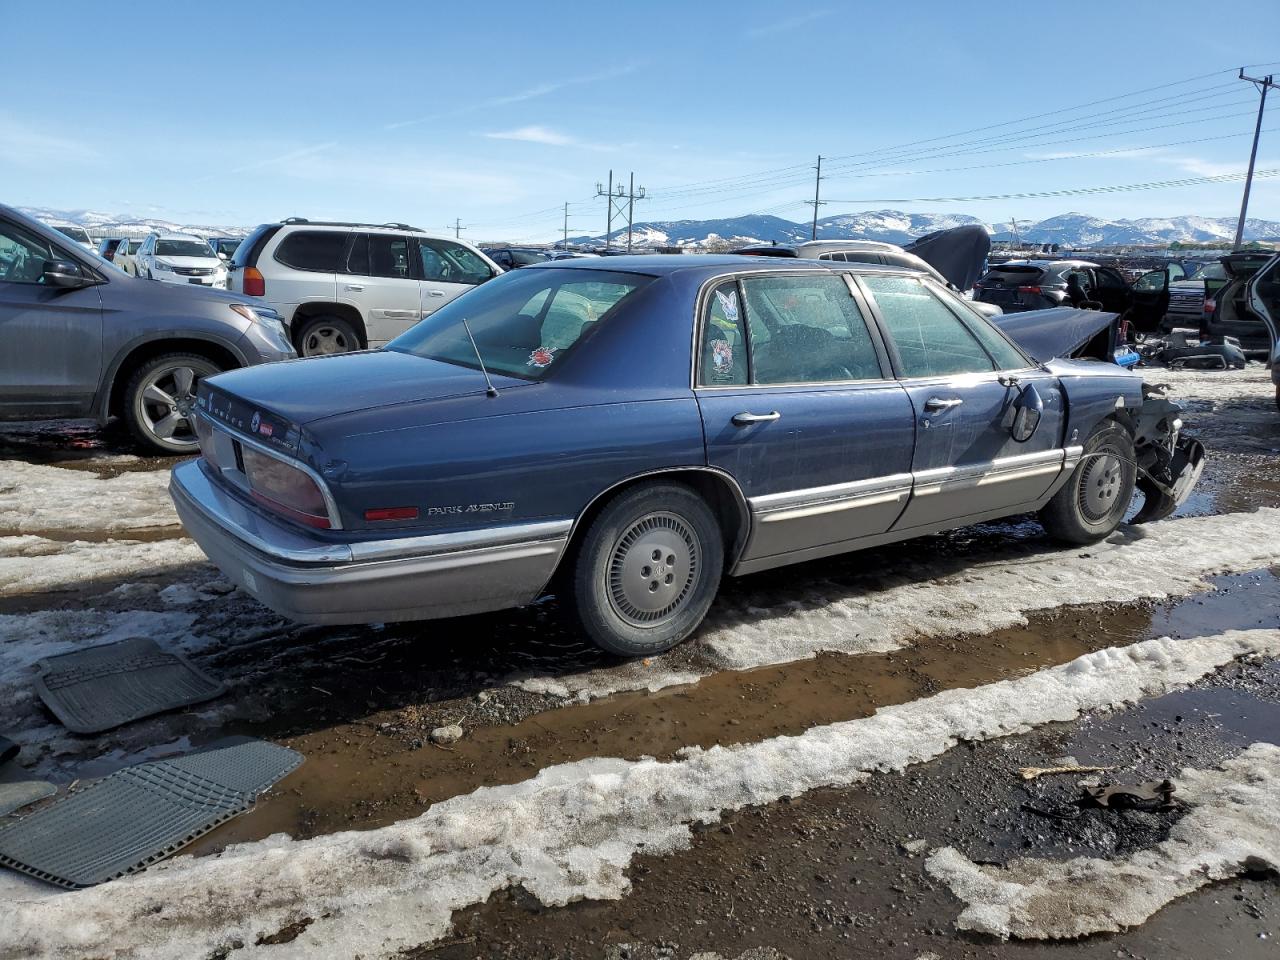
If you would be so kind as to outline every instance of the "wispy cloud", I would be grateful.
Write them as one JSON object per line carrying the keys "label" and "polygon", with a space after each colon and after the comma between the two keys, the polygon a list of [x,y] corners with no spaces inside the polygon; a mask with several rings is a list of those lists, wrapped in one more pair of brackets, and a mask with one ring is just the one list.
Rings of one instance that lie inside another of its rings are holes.
{"label": "wispy cloud", "polygon": [[441,113],[389,123],[383,127],[387,130],[396,130],[428,122],[465,115],[493,108],[540,98],[569,87],[597,83],[629,74],[639,69],[642,64],[632,63],[585,75],[544,82],[517,92],[472,103]]}
{"label": "wispy cloud", "polygon": [[100,152],[85,142],[49,133],[11,115],[0,113],[0,162],[29,167],[45,167],[50,165],[83,164],[101,159]]}
{"label": "wispy cloud", "polygon": [[610,151],[616,148],[609,145],[586,142],[570,135],[539,125],[528,125],[509,130],[487,132],[482,135],[489,139],[525,142],[558,147],[569,147],[599,151]]}
{"label": "wispy cloud", "polygon": [[754,38],[764,37],[796,29],[830,15],[832,11],[823,9],[811,12],[746,29],[743,33],[743,37]]}

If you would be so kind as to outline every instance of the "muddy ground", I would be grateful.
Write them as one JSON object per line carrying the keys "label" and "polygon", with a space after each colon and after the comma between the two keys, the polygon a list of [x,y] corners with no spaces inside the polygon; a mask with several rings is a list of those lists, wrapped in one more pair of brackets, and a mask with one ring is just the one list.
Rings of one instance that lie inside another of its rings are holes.
{"label": "muddy ground", "polygon": [[[554,596],[522,610],[450,621],[355,628],[300,627],[283,622],[228,585],[212,567],[185,559],[102,577],[95,563],[51,589],[0,592],[0,615],[31,619],[59,611],[105,616],[147,614],[202,638],[192,659],[232,688],[221,700],[94,737],[70,736],[33,701],[9,713],[26,768],[64,787],[145,758],[178,754],[236,733],[266,738],[298,749],[308,761],[244,815],[205,835],[187,851],[199,858],[280,832],[299,838],[391,825],[480,786],[521,782],[547,766],[594,757],[673,759],[684,747],[756,742],[874,713],[880,707],[1027,674],[1099,650],[1161,636],[1198,637],[1233,629],[1280,628],[1280,570],[1265,565],[1212,578],[1209,589],[1174,599],[1067,605],[1029,615],[1025,625],[975,634],[922,635],[900,649],[851,655],[831,653],[745,670],[722,670],[692,643],[654,664],[622,664],[587,646],[562,628]],[[758,947],[789,957],[1275,957],[1280,936],[1280,885],[1265,872],[1205,888],[1168,906],[1140,927],[1067,944],[1005,943],[956,931],[961,903],[923,868],[927,851],[950,844],[975,861],[1002,863],[1013,857],[1122,857],[1161,841],[1180,812],[1080,810],[1079,774],[1022,782],[1016,769],[1068,759],[1112,768],[1121,782],[1174,777],[1183,766],[1210,768],[1256,741],[1280,742],[1280,666],[1248,661],[1225,669],[1182,691],[1073,723],[1045,725],[1020,736],[958,747],[934,761],[849,788],[821,790],[733,815],[696,835],[691,850],[636,860],[629,871],[633,889],[624,899],[548,908],[519,888],[457,913],[452,936],[408,951],[412,957],[687,957],[704,952],[732,958]],[[1179,516],[1210,516],[1280,506],[1280,420],[1266,390],[1266,373],[1254,364],[1246,374],[1184,376],[1188,430],[1206,442],[1211,456],[1201,484]],[[1040,530],[1029,518],[1014,519],[726,583],[721,607],[773,607],[790,592],[801,597],[814,579],[856,578],[864,570],[922,569],[940,580],[1042,548]],[[0,426],[0,498],[6,460],[112,477],[166,470],[168,462],[136,456],[120,429],[64,424]],[[645,671],[704,675],[698,682],[592,698],[557,692],[556,682],[590,672],[644,677]],[[96,537],[82,529],[36,531],[50,542],[177,544],[181,529],[163,521]],[[436,742],[431,731],[453,723],[465,731],[457,742]],[[266,933],[287,943],[307,926]],[[0,545],[19,534],[0,527]]]}

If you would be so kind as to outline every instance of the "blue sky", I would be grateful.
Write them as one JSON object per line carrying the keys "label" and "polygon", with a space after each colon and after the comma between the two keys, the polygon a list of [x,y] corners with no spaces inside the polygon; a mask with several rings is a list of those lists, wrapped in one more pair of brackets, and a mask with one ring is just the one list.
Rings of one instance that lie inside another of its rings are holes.
{"label": "blue sky", "polygon": [[[149,13],[132,5],[64,2],[53,15],[40,4],[6,5],[0,107],[0,199],[16,204],[165,217],[188,223],[248,225],[289,215],[407,222],[438,231],[460,217],[471,239],[541,239],[559,235],[561,203],[570,200],[570,233],[602,232],[605,201],[592,198],[597,180],[634,171],[651,196],[637,207],[637,219],[705,218],[759,212],[807,220],[815,155],[829,156],[823,215],[886,207],[922,212],[962,211],[993,221],[1040,218],[1072,209],[1106,217],[1236,214],[1241,190],[1238,181],[1096,195],[966,202],[910,199],[971,197],[1143,183],[1237,173],[1246,165],[1258,94],[1233,69],[1280,58],[1280,4],[1262,3],[1217,22],[1204,2],[1075,3],[1054,15],[993,13],[1000,5],[949,2],[781,4],[774,2],[528,3],[244,3],[222,0],[201,6],[168,4]],[[1259,155],[1259,169],[1280,168],[1280,91],[1274,91]],[[1280,178],[1256,183],[1250,215],[1280,220]]]}

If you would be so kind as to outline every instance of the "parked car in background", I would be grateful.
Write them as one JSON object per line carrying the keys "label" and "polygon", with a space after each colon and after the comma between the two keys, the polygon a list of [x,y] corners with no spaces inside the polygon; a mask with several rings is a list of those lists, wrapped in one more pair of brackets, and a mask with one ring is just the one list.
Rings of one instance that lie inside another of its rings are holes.
{"label": "parked car in background", "polygon": [[207,241],[219,258],[225,262],[229,262],[232,258],[242,238],[213,237]]}
{"label": "parked car in background", "polygon": [[505,270],[515,269],[522,267],[545,262],[554,259],[550,252],[538,249],[507,247],[483,247],[482,249],[486,256]]}
{"label": "parked car in background", "polygon": [[[1238,251],[1223,257],[1218,261],[1223,277],[1206,279],[1206,295],[1200,331],[1202,339],[1229,336],[1238,339],[1244,354],[1264,358],[1268,356],[1272,342],[1266,323],[1266,313],[1254,301],[1255,289],[1251,291],[1249,282],[1264,267],[1272,263],[1275,254],[1267,251]],[[1263,303],[1271,298],[1269,285],[1274,279],[1263,278],[1261,299]]]}
{"label": "parked car in background", "polygon": [[126,238],[120,242],[111,258],[112,262],[125,272],[132,276],[138,276],[136,255],[143,242],[143,238]]}
{"label": "parked car in background", "polygon": [[123,238],[105,238],[99,242],[96,251],[98,255],[109,262],[113,262],[113,256],[116,250],[122,242]]}
{"label": "parked car in background", "polygon": [[206,286],[221,289],[227,289],[228,270],[206,241],[197,236],[174,233],[150,235],[144,240],[135,256],[137,274],[144,278],[177,284]]}
{"label": "parked car in background", "polygon": [[1076,544],[1100,541],[1125,517],[1139,469],[1186,496],[1198,473],[1195,441],[1180,441],[1176,403],[1144,399],[1141,377],[1097,360],[1034,359],[927,273],[882,265],[749,258],[659,255],[563,261],[514,270],[440,309],[384,348],[313,362],[232,372],[201,383],[197,417],[202,456],[173,470],[170,490],[183,525],[230,580],[284,616],[311,623],[361,623],[452,616],[526,604],[553,583],[562,608],[581,632],[612,653],[641,657],[670,648],[698,628],[725,576],[751,573],[1031,510],[1055,538]]}
{"label": "parked car in background", "polygon": [[1125,320],[1138,332],[1147,333],[1157,330],[1168,309],[1170,280],[1181,278],[1183,269],[1175,264],[1161,270],[1148,271],[1131,285],[1118,269],[1083,260],[1066,259],[1062,260],[1013,260],[993,266],[974,287],[974,301],[998,305],[1006,313],[1066,306],[1095,305],[1099,309],[1124,315]]}
{"label": "parked car in background", "polygon": [[1206,305],[1209,283],[1215,283],[1215,289],[1223,284],[1227,277],[1224,266],[1219,262],[1198,265],[1187,277],[1169,282],[1169,302],[1162,328],[1168,330],[1179,328],[1193,328],[1198,330],[1203,326],[1206,316]]}
{"label": "parked car in background", "polygon": [[96,248],[92,239],[88,233],[84,228],[73,225],[62,225],[52,228],[90,252],[96,252]]}
{"label": "parked car in background", "polygon": [[62,234],[11,208],[0,205],[0,410],[0,419],[30,420],[87,417],[103,423],[115,415],[123,418],[140,444],[150,452],[192,453],[197,445],[191,419],[200,380],[220,371],[295,356],[279,317],[259,304],[210,289],[179,290],[167,285],[149,283],[114,270]]}
{"label": "parked car in background", "polygon": [[502,273],[502,269],[467,241],[431,235],[404,224],[366,224],[343,222],[313,222],[298,217],[258,226],[238,247],[231,265],[230,289],[266,302],[290,323],[297,351],[304,356],[341,353],[384,344],[455,298]]}

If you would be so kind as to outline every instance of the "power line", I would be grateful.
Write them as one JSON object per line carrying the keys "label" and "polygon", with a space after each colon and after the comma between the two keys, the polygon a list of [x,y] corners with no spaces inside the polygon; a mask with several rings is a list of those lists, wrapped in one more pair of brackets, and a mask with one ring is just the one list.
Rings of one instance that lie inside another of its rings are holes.
{"label": "power line", "polygon": [[[1243,180],[1248,174],[1240,173],[1129,184],[1075,188],[1047,191],[1034,191],[972,196],[928,197],[905,198],[843,199],[830,202],[854,205],[916,203],[920,202],[947,203],[1046,198],[1081,195],[1120,193],[1228,182]],[[1280,176],[1280,167],[1255,172],[1255,178],[1268,178]]]}

